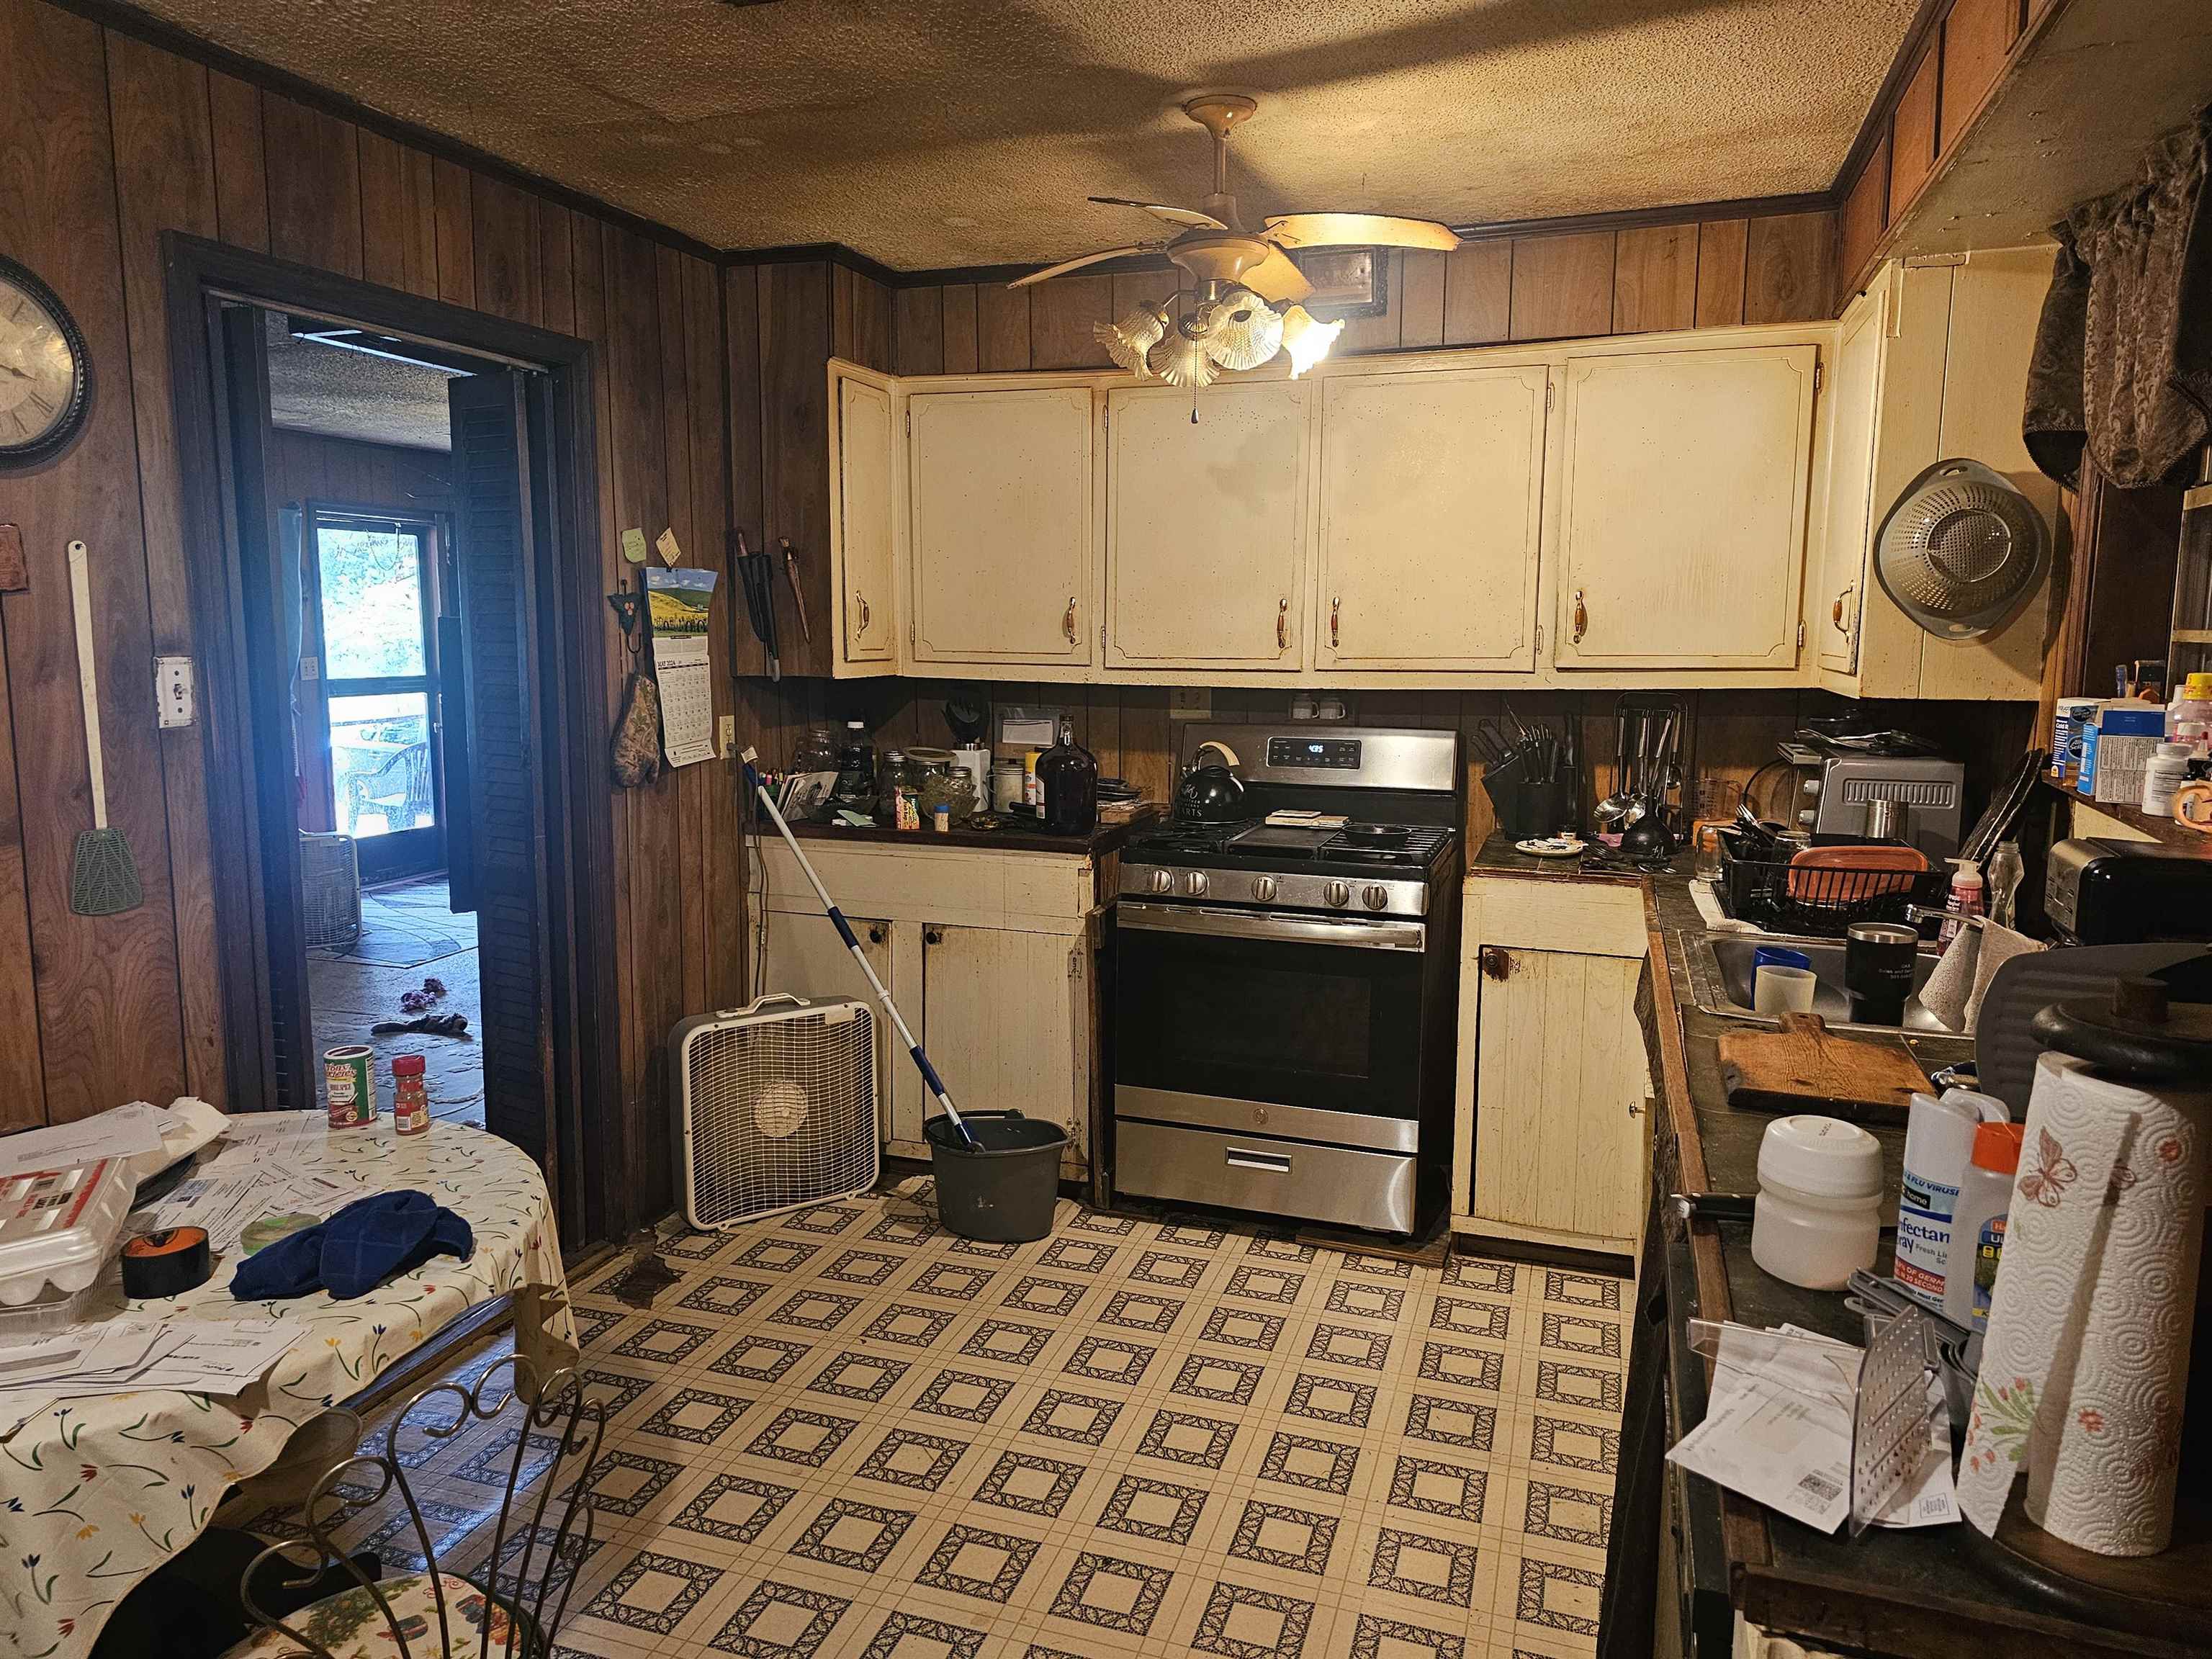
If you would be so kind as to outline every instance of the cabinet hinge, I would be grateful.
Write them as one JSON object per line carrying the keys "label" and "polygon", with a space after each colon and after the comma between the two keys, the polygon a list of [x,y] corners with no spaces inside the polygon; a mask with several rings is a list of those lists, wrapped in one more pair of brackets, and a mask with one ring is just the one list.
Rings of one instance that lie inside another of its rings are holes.
{"label": "cabinet hinge", "polygon": [[1543,649],[1544,639],[1544,629],[1540,621],[1535,626],[1534,631],[1534,649],[1540,656]]}
{"label": "cabinet hinge", "polygon": [[1548,412],[1554,405],[1555,385],[1547,379],[1546,386],[1546,408]]}
{"label": "cabinet hinge", "polygon": [[1821,389],[1825,378],[1825,363],[1816,361],[1814,374],[1814,388],[1816,392]]}
{"label": "cabinet hinge", "polygon": [[1796,647],[1802,651],[1805,646],[1807,631],[1805,623],[1802,619],[1797,625],[1796,636]]}
{"label": "cabinet hinge", "polygon": [[903,411],[904,428],[907,435],[910,440],[911,434],[911,407]]}

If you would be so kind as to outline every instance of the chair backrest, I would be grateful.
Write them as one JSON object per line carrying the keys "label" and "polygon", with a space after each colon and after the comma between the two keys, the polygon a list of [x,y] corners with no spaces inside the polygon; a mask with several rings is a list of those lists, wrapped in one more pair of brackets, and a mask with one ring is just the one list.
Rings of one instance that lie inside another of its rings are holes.
{"label": "chair backrest", "polygon": [[[368,1443],[325,1470],[310,1488],[301,1516],[308,1537],[273,1542],[252,1559],[241,1578],[241,1602],[258,1626],[279,1632],[319,1659],[336,1659],[331,1650],[313,1638],[309,1608],[280,1618],[264,1610],[256,1595],[296,1589],[335,1567],[374,1603],[371,1628],[381,1626],[396,1644],[394,1659],[431,1659],[474,1651],[479,1659],[545,1659],[551,1652],[577,1573],[592,1553],[596,1529],[592,1493],[605,1430],[605,1405],[588,1399],[581,1374],[562,1368],[539,1382],[527,1360],[511,1355],[495,1361],[471,1383],[440,1382],[416,1394]],[[427,1443],[450,1440],[474,1425],[510,1419],[515,1433],[491,1540],[471,1582],[442,1569],[424,1514],[410,1483],[410,1468]],[[384,1504],[396,1492],[425,1565],[435,1620],[404,1614],[386,1589],[407,1580],[372,1581],[334,1536],[340,1527]],[[490,1605],[465,1620],[456,1601],[472,1586]],[[548,1509],[558,1499],[558,1524],[547,1530]]]}

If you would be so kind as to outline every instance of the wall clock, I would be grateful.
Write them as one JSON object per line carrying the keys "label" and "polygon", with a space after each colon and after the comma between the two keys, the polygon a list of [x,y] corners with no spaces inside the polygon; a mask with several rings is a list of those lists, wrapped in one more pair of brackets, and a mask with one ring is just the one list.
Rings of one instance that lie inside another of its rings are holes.
{"label": "wall clock", "polygon": [[91,369],[83,335],[61,301],[44,282],[19,263],[0,254],[0,465],[31,464],[60,451],[74,436],[85,419],[89,399]]}

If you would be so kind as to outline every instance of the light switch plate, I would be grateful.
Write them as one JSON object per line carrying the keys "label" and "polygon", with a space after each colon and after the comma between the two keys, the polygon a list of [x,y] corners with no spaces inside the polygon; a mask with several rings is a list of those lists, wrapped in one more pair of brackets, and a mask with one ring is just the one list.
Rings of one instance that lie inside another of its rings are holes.
{"label": "light switch plate", "polygon": [[161,655],[155,658],[155,690],[158,726],[162,729],[189,727],[195,720],[195,694],[192,659],[185,655]]}
{"label": "light switch plate", "polygon": [[1208,720],[1212,715],[1210,687],[1175,687],[1170,689],[1170,712],[1172,720]]}

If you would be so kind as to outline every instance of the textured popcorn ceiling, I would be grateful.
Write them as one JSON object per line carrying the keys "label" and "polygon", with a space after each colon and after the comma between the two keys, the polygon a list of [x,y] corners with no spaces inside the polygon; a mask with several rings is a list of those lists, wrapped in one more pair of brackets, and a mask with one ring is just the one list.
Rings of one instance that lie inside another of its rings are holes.
{"label": "textured popcorn ceiling", "polygon": [[149,0],[147,9],[204,37],[721,247],[838,240],[900,269],[1051,258],[1148,234],[1144,217],[1085,203],[1094,192],[1190,204],[1208,188],[1206,138],[1175,106],[1194,89],[1237,89],[1261,97],[1260,116],[1237,136],[1237,187],[1248,214],[1286,209],[1398,210],[1467,223],[1818,190],[1828,186],[1905,30],[1915,0],[1306,0],[1297,6],[1126,0],[792,0],[748,7],[689,0]]}
{"label": "textured popcorn ceiling", "polygon": [[283,318],[273,313],[266,316],[271,422],[277,428],[369,442],[440,451],[451,450],[447,385],[457,374],[296,338],[288,332]]}

